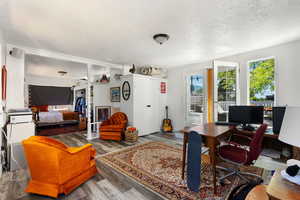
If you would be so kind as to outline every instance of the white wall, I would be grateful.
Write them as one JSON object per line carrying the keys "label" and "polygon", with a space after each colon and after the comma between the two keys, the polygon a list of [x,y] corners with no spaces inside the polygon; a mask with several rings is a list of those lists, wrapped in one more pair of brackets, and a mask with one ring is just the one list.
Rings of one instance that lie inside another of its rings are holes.
{"label": "white wall", "polygon": [[[247,104],[247,61],[274,56],[275,58],[276,88],[276,101],[277,105],[293,105],[300,106],[300,93],[298,88],[300,84],[300,40],[272,47],[231,56],[217,59],[218,60],[239,62],[240,66],[240,78],[241,100],[241,104]],[[202,62],[202,63],[183,66],[169,69],[168,76],[168,104],[170,108],[170,117],[173,121],[174,126],[176,130],[182,129],[185,125],[184,121],[185,103],[185,75],[190,72],[200,70],[212,65],[212,61]]]}
{"label": "white wall", "polygon": [[[4,61],[5,52],[4,45],[5,47],[5,42],[1,29],[0,31],[0,67],[1,67],[5,64]],[[1,113],[0,116],[0,127],[1,129],[3,125],[4,125],[3,114]],[[2,164],[0,159],[0,179],[2,175]],[[2,146],[2,134],[0,134],[0,143]],[[0,107],[0,112],[3,112],[2,111],[2,104]],[[1,75],[0,77],[0,85],[1,87]],[[1,88],[0,86],[0,95],[2,91],[1,90],[2,86]]]}
{"label": "white wall", "polygon": [[24,74],[25,76],[24,69],[24,53],[21,54],[19,58],[11,56],[7,53],[11,50],[11,46],[7,44],[6,68],[7,66],[7,109],[16,108],[24,108]]}
{"label": "white wall", "polygon": [[1,68],[5,63],[5,51],[6,43],[4,37],[4,36],[1,30],[0,31],[0,62]]}
{"label": "white wall", "polygon": [[[6,48],[6,43],[3,32],[2,32],[0,28],[0,67],[1,69],[4,64],[5,66],[5,62]],[[1,81],[2,80],[0,75],[0,86],[1,86]],[[2,93],[2,87],[1,87],[0,88],[0,93]],[[1,107],[0,110],[1,111],[2,111],[2,107],[1,105],[0,107]],[[1,103],[2,98],[0,101]]]}
{"label": "white wall", "polygon": [[94,110],[96,106],[111,106],[113,110],[114,109],[119,109],[120,107],[120,102],[111,102],[110,97],[110,88],[115,87],[121,87],[121,82],[120,80],[116,80],[112,77],[111,76],[110,82],[106,84],[95,83],[94,86],[93,92],[94,96],[93,95]]}
{"label": "white wall", "polygon": [[72,79],[68,78],[66,78],[60,77],[62,78],[54,77],[47,77],[32,75],[26,75],[25,80],[25,81],[27,85],[34,85],[49,86],[66,87],[70,87],[76,84],[76,81]]}

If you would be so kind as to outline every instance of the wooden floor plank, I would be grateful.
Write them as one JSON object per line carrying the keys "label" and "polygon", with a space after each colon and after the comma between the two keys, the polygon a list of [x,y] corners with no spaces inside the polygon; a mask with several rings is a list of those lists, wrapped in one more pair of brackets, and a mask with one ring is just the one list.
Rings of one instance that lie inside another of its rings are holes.
{"label": "wooden floor plank", "polygon": [[[113,169],[97,160],[96,165],[99,170],[99,174],[98,174],[87,182],[83,184],[67,196],[62,195],[57,199],[64,200],[96,200],[101,199],[105,200],[112,198],[119,200],[131,199],[146,200],[162,200],[163,198],[127,176]],[[28,182],[29,176],[26,171],[19,171],[3,174],[0,180],[0,200],[53,200],[53,198],[37,195],[24,193],[24,190]],[[106,141],[96,139],[89,141],[87,140],[84,132],[59,135],[51,137],[63,142],[64,143],[71,146],[80,146],[84,144],[91,143],[96,150],[98,156],[110,152],[117,151],[130,146],[135,145],[126,142]],[[138,142],[135,144],[139,144],[150,141],[158,141],[182,148],[182,133],[158,133],[138,138]],[[259,167],[270,166],[271,161],[264,157],[260,157],[259,162]],[[276,168],[277,164],[276,161],[272,161],[272,166]],[[279,168],[282,165],[278,164]]]}
{"label": "wooden floor plank", "polygon": [[97,185],[100,189],[102,193],[106,196],[108,200],[123,200],[121,199],[122,193],[115,187],[106,179],[105,179],[103,180],[102,180],[98,182],[97,181]]}
{"label": "wooden floor plank", "polygon": [[123,192],[122,200],[128,200],[132,199],[141,200],[147,200],[147,198],[140,193],[134,188],[133,188],[129,190],[124,193]]}
{"label": "wooden floor plank", "polygon": [[[94,200],[95,198],[95,200],[98,199],[109,200],[111,199],[107,198],[106,194],[98,187],[97,182],[90,180],[92,181],[88,181],[86,184],[89,188],[91,192],[90,198]],[[102,181],[105,180],[104,178]]]}

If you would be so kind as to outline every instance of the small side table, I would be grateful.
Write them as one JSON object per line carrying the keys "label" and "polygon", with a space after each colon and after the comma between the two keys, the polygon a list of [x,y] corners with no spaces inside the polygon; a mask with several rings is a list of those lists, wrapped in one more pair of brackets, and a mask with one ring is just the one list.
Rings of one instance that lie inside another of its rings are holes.
{"label": "small side table", "polygon": [[86,130],[87,126],[87,118],[79,118],[79,126],[78,127],[80,131]]}
{"label": "small side table", "polygon": [[300,200],[300,185],[298,185],[287,180],[282,177],[281,174],[282,169],[277,169],[274,174],[268,186],[267,187],[267,192],[270,197],[271,200],[275,199],[275,200],[279,199],[280,200]]}

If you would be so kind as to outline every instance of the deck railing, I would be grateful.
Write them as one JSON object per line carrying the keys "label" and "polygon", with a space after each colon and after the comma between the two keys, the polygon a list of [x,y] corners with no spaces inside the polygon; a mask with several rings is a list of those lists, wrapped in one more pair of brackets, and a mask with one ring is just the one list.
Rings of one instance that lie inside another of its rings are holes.
{"label": "deck railing", "polygon": [[[274,101],[251,101],[250,104],[253,105],[268,107],[273,107],[274,105]],[[228,111],[229,110],[229,106],[234,105],[236,105],[236,102],[234,101],[220,101],[218,102],[221,107],[224,111]]]}

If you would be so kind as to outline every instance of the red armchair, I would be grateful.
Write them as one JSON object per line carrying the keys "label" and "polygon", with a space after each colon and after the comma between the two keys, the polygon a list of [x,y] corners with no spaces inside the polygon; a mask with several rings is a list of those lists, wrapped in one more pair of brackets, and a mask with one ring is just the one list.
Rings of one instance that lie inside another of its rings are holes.
{"label": "red armchair", "polygon": [[119,112],[118,112],[114,114],[107,120],[102,122],[100,126],[100,139],[105,140],[115,140],[119,141],[122,140],[126,126],[127,128],[128,119],[125,113]]}
{"label": "red armchair", "polygon": [[[243,146],[238,143],[230,141],[226,144],[219,147],[218,149],[219,157],[223,160],[238,166],[243,165],[251,165],[259,156],[262,150],[262,146],[263,136],[267,128],[267,124],[262,124],[257,130],[253,137],[254,138],[252,138],[242,135],[235,134],[234,136],[243,138],[249,140],[248,143],[249,142],[247,146]],[[230,172],[230,173],[224,176],[219,179],[221,183],[222,184],[225,178],[230,177],[228,176],[236,175],[243,179],[247,181],[247,179],[241,175],[251,175],[260,178],[262,178],[254,174],[239,171],[239,166],[238,169],[228,169],[221,167],[220,168]]]}

